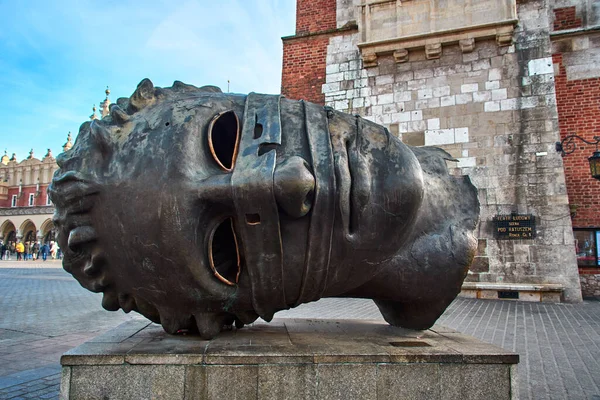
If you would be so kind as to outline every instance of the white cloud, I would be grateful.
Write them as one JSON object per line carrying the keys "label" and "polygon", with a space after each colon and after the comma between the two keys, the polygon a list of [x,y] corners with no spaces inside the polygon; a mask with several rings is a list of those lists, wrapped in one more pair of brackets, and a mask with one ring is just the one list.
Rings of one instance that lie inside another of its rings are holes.
{"label": "white cloud", "polygon": [[92,105],[101,102],[106,84],[111,87],[111,99],[130,95],[140,80],[148,76],[158,86],[170,86],[174,79],[197,85],[214,84],[226,90],[227,80],[231,80],[231,91],[243,93],[253,91],[277,94],[280,89],[282,36],[293,34],[294,28],[294,2],[290,0],[190,0],[183,2],[162,1],[142,2],[131,0],[96,2],[89,0],[63,0],[56,2],[29,0],[25,2],[0,2],[0,146],[23,157],[33,146],[37,155],[49,147],[57,153],[68,131],[77,132],[79,126],[91,113]]}

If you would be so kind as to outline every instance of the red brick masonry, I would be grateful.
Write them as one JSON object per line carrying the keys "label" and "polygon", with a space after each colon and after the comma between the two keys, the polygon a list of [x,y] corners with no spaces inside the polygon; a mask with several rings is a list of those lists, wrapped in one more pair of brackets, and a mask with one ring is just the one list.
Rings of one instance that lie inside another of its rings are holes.
{"label": "red brick masonry", "polygon": [[[552,61],[559,66],[559,74],[555,76],[556,95],[557,101],[561,139],[570,134],[575,134],[592,141],[594,136],[600,135],[600,78],[585,79],[568,81],[565,68],[562,62],[562,54],[555,54]],[[600,182],[591,177],[587,158],[592,155],[596,147],[587,145],[577,141],[577,151],[564,157],[565,173],[570,205],[578,205],[576,216],[573,220],[573,226],[578,228],[589,227],[600,227]]]}
{"label": "red brick masonry", "polygon": [[284,41],[282,76],[282,94],[286,97],[299,100],[301,99],[320,104],[324,104],[324,96],[321,91],[322,86],[325,82],[326,59],[327,47],[331,35],[302,37]]}
{"label": "red brick masonry", "polygon": [[335,29],[336,27],[336,13],[337,9],[336,0],[297,0],[296,19],[296,35],[304,35],[310,33],[315,33]]}
{"label": "red brick masonry", "polygon": [[578,28],[582,27],[582,19],[576,16],[576,9],[575,5],[570,7],[558,8],[554,9],[555,16],[554,25],[554,31],[564,30]]}
{"label": "red brick masonry", "polygon": [[282,84],[281,91],[286,97],[294,99],[302,99],[324,105],[324,96],[321,92],[322,86],[325,82],[326,56],[330,37],[336,34],[336,0],[301,0],[297,2],[296,21],[296,36],[283,38],[283,53]]}

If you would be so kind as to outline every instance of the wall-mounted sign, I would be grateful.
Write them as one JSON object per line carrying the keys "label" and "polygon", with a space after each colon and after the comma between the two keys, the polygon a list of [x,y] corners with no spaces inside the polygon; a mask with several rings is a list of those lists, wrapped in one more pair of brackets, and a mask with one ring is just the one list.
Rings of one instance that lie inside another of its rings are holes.
{"label": "wall-mounted sign", "polygon": [[534,239],[536,235],[535,221],[535,217],[531,215],[509,214],[511,215],[498,215],[493,218],[496,239],[513,239],[517,240],[522,239]]}

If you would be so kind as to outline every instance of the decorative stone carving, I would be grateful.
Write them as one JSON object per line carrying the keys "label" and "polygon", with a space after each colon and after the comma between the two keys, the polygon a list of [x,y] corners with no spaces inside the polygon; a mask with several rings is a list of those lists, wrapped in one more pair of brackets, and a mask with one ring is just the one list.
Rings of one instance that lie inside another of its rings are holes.
{"label": "decorative stone carving", "polygon": [[392,53],[398,49],[405,49],[409,51],[425,49],[428,59],[437,59],[441,54],[441,49],[429,44],[438,43],[442,46],[465,42],[460,45],[463,52],[473,51],[474,40],[484,40],[496,37],[500,46],[511,45],[513,28],[517,24],[516,5],[515,0],[481,0],[469,3],[466,7],[464,1],[450,0],[442,2],[435,0],[412,1],[392,0],[363,1],[356,8],[358,31],[358,47],[363,55],[368,54],[384,55]]}
{"label": "decorative stone carving", "polygon": [[41,206],[39,207],[29,207],[7,208],[0,208],[0,216],[8,216],[27,215],[48,214],[52,214],[54,211],[54,207]]}
{"label": "decorative stone carving", "polygon": [[395,51],[394,51],[393,55],[396,62],[397,63],[403,63],[408,61],[409,59],[409,55],[408,50],[404,49],[399,49]]}
{"label": "decorative stone carving", "polygon": [[464,53],[469,53],[473,51],[475,47],[475,40],[472,38],[466,38],[468,39],[463,39],[459,41],[459,46],[463,54]]}
{"label": "decorative stone carving", "polygon": [[326,297],[373,298],[388,323],[416,330],[430,328],[459,292],[478,245],[473,233],[479,214],[477,191],[466,176],[449,176],[446,166],[449,154],[438,148],[409,148],[378,124],[321,106],[271,95],[246,95],[224,94],[215,86],[196,87],[176,81],[171,88],[156,88],[145,78],[130,98],[117,100],[106,117],[82,124],[74,147],[56,157],[59,168],[48,191],[57,209],[53,219],[64,254],[63,266],[87,289],[103,293],[102,306],[108,310],[136,311],[162,325],[167,332],[197,331],[203,339],[216,336],[222,328],[235,324],[239,328],[261,317],[270,322],[275,312]]}
{"label": "decorative stone carving", "polygon": [[362,57],[363,57],[363,64],[364,68],[368,68],[375,67],[378,65],[378,57],[376,53],[364,53]]}
{"label": "decorative stone carving", "polygon": [[429,59],[439,59],[442,53],[442,47],[441,43],[436,43],[434,44],[427,44],[425,47],[426,58]]}
{"label": "decorative stone carving", "polygon": [[499,46],[509,46],[512,44],[513,38],[512,34],[513,34],[512,30],[509,32],[501,32],[496,35],[496,41]]}

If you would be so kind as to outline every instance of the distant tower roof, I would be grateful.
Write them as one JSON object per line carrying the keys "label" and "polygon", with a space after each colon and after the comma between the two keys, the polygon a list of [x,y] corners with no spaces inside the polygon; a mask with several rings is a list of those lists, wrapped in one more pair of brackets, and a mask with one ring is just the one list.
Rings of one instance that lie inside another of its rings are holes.
{"label": "distant tower roof", "polygon": [[101,116],[102,118],[109,114],[109,107],[111,103],[109,97],[110,91],[108,85],[105,91],[106,96],[105,100],[100,103],[101,112]]}
{"label": "distant tower roof", "polygon": [[5,149],[4,155],[1,157],[0,162],[1,163],[5,165],[7,165],[9,161],[9,158],[7,154],[7,152]]}
{"label": "distant tower roof", "polygon": [[[72,140],[71,132],[69,132],[67,137],[67,141],[63,146],[63,151],[67,151],[72,148],[73,145]],[[50,154],[50,151],[49,152]]]}
{"label": "distant tower roof", "polygon": [[97,119],[96,112],[96,107],[94,103],[93,108],[93,113],[94,114],[90,115],[90,119],[92,120],[96,120]]}

